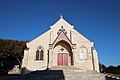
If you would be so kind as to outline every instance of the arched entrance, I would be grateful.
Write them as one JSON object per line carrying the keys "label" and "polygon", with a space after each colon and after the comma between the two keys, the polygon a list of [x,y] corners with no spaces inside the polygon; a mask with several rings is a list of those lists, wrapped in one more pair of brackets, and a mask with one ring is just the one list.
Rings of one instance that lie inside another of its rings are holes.
{"label": "arched entrance", "polygon": [[[57,42],[54,47],[54,50],[53,54],[57,55],[55,56],[53,57],[55,58],[53,62],[59,66],[62,66],[73,65],[73,56],[71,47],[69,43],[63,40],[62,40],[58,42]],[[56,60],[56,61],[55,62],[55,60]]]}

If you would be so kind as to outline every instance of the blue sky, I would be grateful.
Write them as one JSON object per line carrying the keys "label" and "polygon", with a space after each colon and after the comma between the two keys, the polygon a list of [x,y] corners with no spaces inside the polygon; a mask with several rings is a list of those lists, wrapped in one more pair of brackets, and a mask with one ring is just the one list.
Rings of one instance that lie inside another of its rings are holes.
{"label": "blue sky", "polygon": [[120,0],[0,0],[0,38],[8,39],[23,40],[28,40],[30,41],[46,31],[49,30],[50,26],[54,24],[59,18],[60,13],[60,9],[62,9],[62,13],[64,17],[64,19],[70,23],[72,25],[74,25],[76,30],[77,30],[86,37],[90,40],[94,41],[95,45],[96,50],[97,49],[99,57],[99,61],[107,66],[112,65],[120,65]]}

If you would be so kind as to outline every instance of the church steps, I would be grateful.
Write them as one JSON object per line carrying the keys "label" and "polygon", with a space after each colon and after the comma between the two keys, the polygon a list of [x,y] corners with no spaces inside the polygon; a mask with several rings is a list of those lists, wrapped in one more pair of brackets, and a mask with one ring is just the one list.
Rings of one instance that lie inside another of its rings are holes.
{"label": "church steps", "polygon": [[17,79],[18,78],[14,79],[10,79],[13,80],[105,80],[105,79],[104,75],[93,71],[81,72],[80,72],[76,70],[71,70],[73,71],[69,70],[47,70],[45,71],[35,71],[28,74],[22,76]]}
{"label": "church steps", "polygon": [[[31,79],[29,80],[105,80],[105,79],[104,75],[94,71],[86,71],[86,72],[81,70],[81,69],[73,67],[52,67],[51,70],[43,71],[38,71],[30,73],[30,75]],[[54,70],[55,69],[57,70]],[[73,70],[70,70],[71,69]]]}
{"label": "church steps", "polygon": [[69,71],[71,72],[68,71],[65,71],[65,72],[58,74],[56,72],[51,74],[42,75],[36,74],[38,75],[32,75],[30,76],[31,78],[36,80],[36,78],[40,79],[40,80],[44,79],[42,80],[48,80],[46,79],[51,80],[53,79],[54,80],[61,80],[59,79],[68,80],[105,80],[104,77],[104,75],[102,74],[97,74],[99,73],[96,74],[93,72],[94,73],[90,72],[92,73],[81,72],[77,73],[73,72]]}

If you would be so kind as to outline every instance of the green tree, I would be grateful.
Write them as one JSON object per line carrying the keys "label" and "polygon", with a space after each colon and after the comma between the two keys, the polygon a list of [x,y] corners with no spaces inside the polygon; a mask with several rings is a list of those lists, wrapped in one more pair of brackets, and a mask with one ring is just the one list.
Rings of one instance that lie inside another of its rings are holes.
{"label": "green tree", "polygon": [[26,42],[28,41],[24,41],[12,40],[0,39],[0,72],[3,71],[1,72],[6,72],[11,69],[12,69],[15,64],[19,64],[21,66],[22,59],[23,57],[24,51],[26,48]]}
{"label": "green tree", "polygon": [[106,66],[103,64],[99,63],[99,68],[101,73],[104,73],[106,69]]}

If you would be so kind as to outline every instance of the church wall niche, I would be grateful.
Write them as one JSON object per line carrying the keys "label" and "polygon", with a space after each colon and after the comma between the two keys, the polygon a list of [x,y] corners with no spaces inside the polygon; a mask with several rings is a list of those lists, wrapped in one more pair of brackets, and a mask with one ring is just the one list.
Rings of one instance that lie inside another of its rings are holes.
{"label": "church wall niche", "polygon": [[[90,48],[91,44],[85,43],[78,42],[80,43],[76,45],[75,53],[76,51],[75,56],[76,57],[75,60],[76,58],[75,63],[76,67],[80,67],[81,69],[92,70],[93,70],[93,69],[92,65],[93,67],[92,62],[91,49]],[[87,59],[80,59],[80,48],[82,48],[82,47],[86,49],[87,51]]]}

